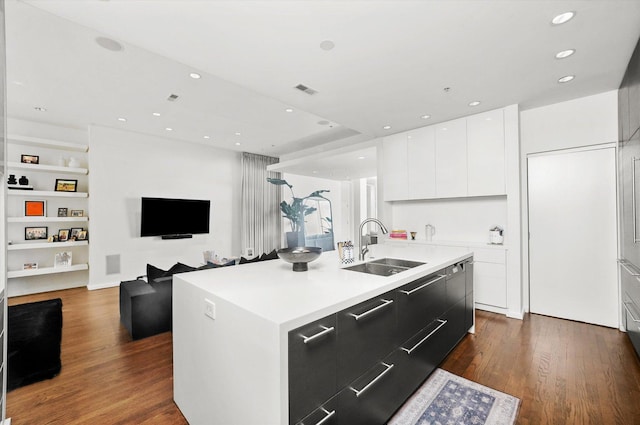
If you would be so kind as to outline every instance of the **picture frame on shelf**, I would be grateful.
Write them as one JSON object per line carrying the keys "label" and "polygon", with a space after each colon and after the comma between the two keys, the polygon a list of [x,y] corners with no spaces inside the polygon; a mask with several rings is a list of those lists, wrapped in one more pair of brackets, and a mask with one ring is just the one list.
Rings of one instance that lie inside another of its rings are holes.
{"label": "picture frame on shelf", "polygon": [[37,155],[21,154],[21,163],[30,164],[39,164],[39,156]]}
{"label": "picture frame on shelf", "polygon": [[55,268],[64,267],[70,267],[72,264],[72,252],[70,251],[62,251],[64,252],[59,252],[55,254],[54,259],[54,266]]}
{"label": "picture frame on shelf", "polygon": [[57,216],[60,217],[67,217],[68,215],[68,208],[64,207],[60,208],[58,208]]}
{"label": "picture frame on shelf", "polygon": [[27,200],[23,202],[25,206],[24,209],[24,213],[25,217],[42,217],[46,216],[46,201],[42,200]]}
{"label": "picture frame on shelf", "polygon": [[34,227],[25,227],[25,240],[48,240],[48,227],[44,226],[36,226]]}
{"label": "picture frame on shelf", "polygon": [[87,240],[88,238],[88,234],[86,230],[82,230],[77,234],[76,239],[76,240],[81,241]]}
{"label": "picture frame on shelf", "polygon": [[55,184],[55,191],[58,192],[77,192],[77,183],[78,181],[74,179],[56,179]]}
{"label": "picture frame on shelf", "polygon": [[58,234],[58,240],[59,242],[63,242],[68,241],[69,237],[70,229],[59,229]]}
{"label": "picture frame on shelf", "polygon": [[77,240],[78,233],[84,230],[83,228],[71,228],[70,230],[69,239],[72,240]]}
{"label": "picture frame on shelf", "polygon": [[23,270],[33,270],[38,269],[38,263],[36,262],[28,262],[23,264]]}
{"label": "picture frame on shelf", "polygon": [[71,210],[71,217],[83,217],[84,215],[84,210]]}

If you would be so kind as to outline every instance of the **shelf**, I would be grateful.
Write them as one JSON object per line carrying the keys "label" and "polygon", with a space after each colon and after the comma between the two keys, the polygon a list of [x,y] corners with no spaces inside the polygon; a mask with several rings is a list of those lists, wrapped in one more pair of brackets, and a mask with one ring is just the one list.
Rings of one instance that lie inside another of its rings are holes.
{"label": "shelf", "polygon": [[51,149],[71,151],[86,152],[88,151],[88,145],[81,144],[41,138],[27,136],[13,135],[7,135],[7,139],[8,143],[29,146],[41,147]]}
{"label": "shelf", "polygon": [[87,222],[89,217],[55,217],[33,216],[28,217],[8,217],[7,220],[8,223],[28,223],[61,222]]}
{"label": "shelf", "polygon": [[85,241],[58,242],[25,242],[14,244],[8,245],[6,249],[9,251],[28,250],[33,249],[65,249],[69,247],[84,246],[88,246],[88,241],[84,240]]}
{"label": "shelf", "polygon": [[7,271],[7,278],[11,279],[12,278],[24,277],[50,274],[71,272],[76,271],[88,270],[88,264],[84,263],[85,264],[77,264],[66,267],[48,267],[35,269],[25,270]]}
{"label": "shelf", "polygon": [[84,198],[88,197],[88,193],[84,192],[69,192],[47,191],[25,190],[10,189],[12,190],[7,190],[7,194],[10,196],[19,196],[42,197],[57,197],[80,198]]}
{"label": "shelf", "polygon": [[88,174],[88,169],[84,168],[67,167],[50,165],[42,164],[33,164],[14,162],[7,162],[7,168],[12,169],[19,169],[31,171],[36,172],[54,172],[64,174],[71,174],[84,175]]}

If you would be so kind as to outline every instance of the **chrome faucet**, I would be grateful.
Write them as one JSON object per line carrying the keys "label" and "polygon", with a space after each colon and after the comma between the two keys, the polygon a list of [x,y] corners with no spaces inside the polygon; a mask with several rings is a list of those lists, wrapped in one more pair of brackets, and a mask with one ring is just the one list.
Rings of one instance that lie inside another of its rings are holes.
{"label": "chrome faucet", "polygon": [[369,222],[374,222],[378,224],[382,233],[387,235],[388,231],[382,222],[375,218],[367,218],[362,221],[359,227],[360,249],[359,260],[364,260],[365,255],[369,251],[368,247],[368,243],[363,243],[363,237],[362,233],[364,225]]}

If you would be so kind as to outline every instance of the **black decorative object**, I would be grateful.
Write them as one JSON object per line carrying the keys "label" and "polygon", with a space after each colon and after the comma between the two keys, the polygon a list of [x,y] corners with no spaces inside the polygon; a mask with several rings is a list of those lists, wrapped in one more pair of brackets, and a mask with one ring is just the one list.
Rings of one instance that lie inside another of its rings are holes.
{"label": "black decorative object", "polygon": [[7,183],[11,185],[14,185],[18,183],[14,174],[10,174],[8,179]]}
{"label": "black decorative object", "polygon": [[62,302],[60,298],[49,300],[18,305],[8,307],[8,319],[7,333],[8,337],[7,350],[7,391],[26,385],[46,379],[50,379],[58,375],[61,369],[61,358],[60,360],[62,329]]}
{"label": "black decorative object", "polygon": [[21,178],[19,180],[19,184],[22,185],[28,185],[29,183],[29,181],[27,177],[25,176],[21,176]]}

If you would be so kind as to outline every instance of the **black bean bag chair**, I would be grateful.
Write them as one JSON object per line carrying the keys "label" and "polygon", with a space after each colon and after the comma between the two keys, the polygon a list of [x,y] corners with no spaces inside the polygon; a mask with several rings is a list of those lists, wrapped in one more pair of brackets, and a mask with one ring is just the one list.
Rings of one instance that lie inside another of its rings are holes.
{"label": "black bean bag chair", "polygon": [[8,307],[7,339],[7,391],[46,379],[50,379],[58,375],[61,369],[62,309],[62,299],[55,299],[16,305]]}

